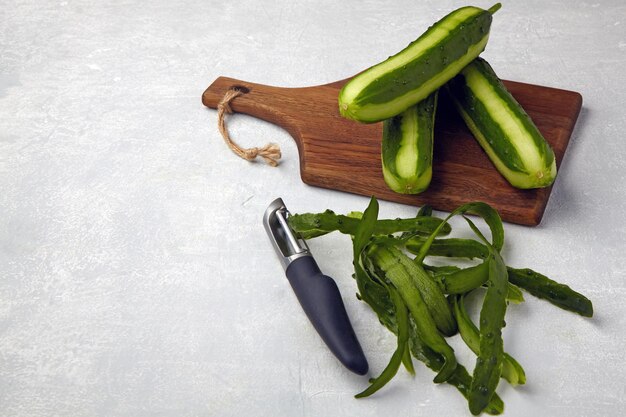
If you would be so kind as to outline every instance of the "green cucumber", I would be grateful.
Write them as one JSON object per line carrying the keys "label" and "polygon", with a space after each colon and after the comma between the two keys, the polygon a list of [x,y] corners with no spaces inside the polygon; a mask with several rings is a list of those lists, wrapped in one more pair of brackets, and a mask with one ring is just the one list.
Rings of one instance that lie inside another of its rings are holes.
{"label": "green cucumber", "polygon": [[438,92],[436,91],[425,99],[396,116],[385,120],[383,124],[383,136],[381,148],[382,169],[385,182],[395,192],[406,194],[416,194],[425,190],[430,183],[432,176],[432,167],[434,119],[437,102]]}
{"label": "green cucumber", "polygon": [[483,58],[477,58],[447,84],[447,89],[457,109],[472,133],[498,170],[512,186],[523,189],[547,187],[553,183],[557,173],[555,157],[553,151],[531,119],[515,99],[506,89],[489,64]]}
{"label": "green cucumber", "polygon": [[493,13],[501,7],[499,3],[487,10],[469,6],[457,9],[446,16],[432,26],[421,36],[397,54],[355,76],[342,89],[339,95],[339,109],[342,116],[365,123],[370,123],[385,120],[401,113],[410,107],[423,100],[452,78],[483,51],[487,43]]}

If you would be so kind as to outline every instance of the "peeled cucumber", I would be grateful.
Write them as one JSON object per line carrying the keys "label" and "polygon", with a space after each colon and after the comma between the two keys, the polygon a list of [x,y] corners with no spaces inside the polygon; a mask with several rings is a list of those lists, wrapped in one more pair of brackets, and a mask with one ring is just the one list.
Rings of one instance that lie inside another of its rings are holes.
{"label": "peeled cucumber", "polygon": [[386,183],[393,191],[406,194],[416,194],[425,190],[430,183],[432,176],[433,139],[435,114],[437,103],[438,91],[400,114],[384,121],[381,154],[383,174]]}
{"label": "peeled cucumber", "polygon": [[487,42],[493,13],[501,7],[499,3],[488,10],[470,6],[457,9],[434,24],[422,35],[397,54],[357,75],[344,86],[339,95],[339,110],[344,117],[366,123],[378,122],[395,116],[423,100],[452,78],[483,51]]}
{"label": "peeled cucumber", "polygon": [[498,170],[512,186],[524,189],[547,187],[554,182],[557,172],[554,152],[526,112],[509,92],[488,63],[483,58],[477,58],[445,86],[465,123]]}

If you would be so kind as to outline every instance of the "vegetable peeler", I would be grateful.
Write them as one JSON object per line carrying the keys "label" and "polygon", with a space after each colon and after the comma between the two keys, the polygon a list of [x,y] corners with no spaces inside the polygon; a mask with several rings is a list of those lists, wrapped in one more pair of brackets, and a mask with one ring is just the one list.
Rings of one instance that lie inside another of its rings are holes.
{"label": "vegetable peeler", "polygon": [[340,362],[350,370],[360,375],[366,374],[368,370],[368,364],[349,319],[338,288],[334,280],[321,272],[306,243],[299,235],[292,230],[287,221],[290,214],[281,198],[277,198],[266,209],[263,219],[263,223],[286,274],[292,288],[303,309],[316,330],[333,354],[338,358]]}

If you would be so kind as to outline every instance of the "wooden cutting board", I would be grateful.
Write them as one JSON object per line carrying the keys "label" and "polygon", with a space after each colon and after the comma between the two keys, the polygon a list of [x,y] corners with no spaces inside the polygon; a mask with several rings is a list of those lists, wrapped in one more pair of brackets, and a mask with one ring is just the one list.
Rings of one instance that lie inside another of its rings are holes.
{"label": "wooden cutting board", "polygon": [[[505,221],[526,225],[537,225],[541,221],[552,187],[532,190],[520,190],[510,186],[494,167],[455,111],[444,94],[440,94],[435,130],[432,182],[426,191],[417,195],[406,195],[393,192],[385,184],[381,170],[380,147],[383,123],[363,124],[343,118],[338,111],[337,96],[347,79],[320,86],[299,88],[283,88],[251,83],[219,76],[202,95],[203,104],[211,108],[216,107],[228,89],[238,88],[246,93],[231,101],[233,111],[250,115],[273,123],[286,129],[294,138],[299,152],[301,178],[306,184],[369,196],[373,195],[380,199],[418,206],[429,204],[438,210],[451,211],[460,205],[472,201],[483,201],[495,207]],[[528,113],[554,150],[558,168],[562,160],[582,104],[582,96],[575,92],[504,80],[508,89]]]}

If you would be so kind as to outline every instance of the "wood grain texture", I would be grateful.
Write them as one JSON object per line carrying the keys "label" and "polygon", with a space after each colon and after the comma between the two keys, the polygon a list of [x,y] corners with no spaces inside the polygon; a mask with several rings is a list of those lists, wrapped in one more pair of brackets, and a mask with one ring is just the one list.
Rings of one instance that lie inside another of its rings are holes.
{"label": "wood grain texture", "polygon": [[[380,199],[420,206],[427,203],[439,210],[450,211],[462,204],[472,201],[483,201],[495,207],[505,221],[526,225],[537,225],[541,221],[552,187],[530,190],[522,190],[512,187],[496,170],[455,111],[446,96],[441,93],[435,128],[433,167],[433,179],[428,189],[421,194],[409,195],[396,193],[388,188],[383,179],[380,155],[382,123],[364,124],[342,118],[338,111],[337,97],[340,89],[347,80],[313,87],[295,88],[273,87],[219,76],[202,95],[203,104],[214,109],[229,88],[240,88],[247,92],[230,102],[233,111],[247,114],[273,123],[286,129],[294,138],[299,152],[301,178],[306,184],[369,196],[373,195]],[[575,92],[504,80],[505,85],[530,116],[554,150],[558,168],[562,160],[582,104],[582,96]]]}

